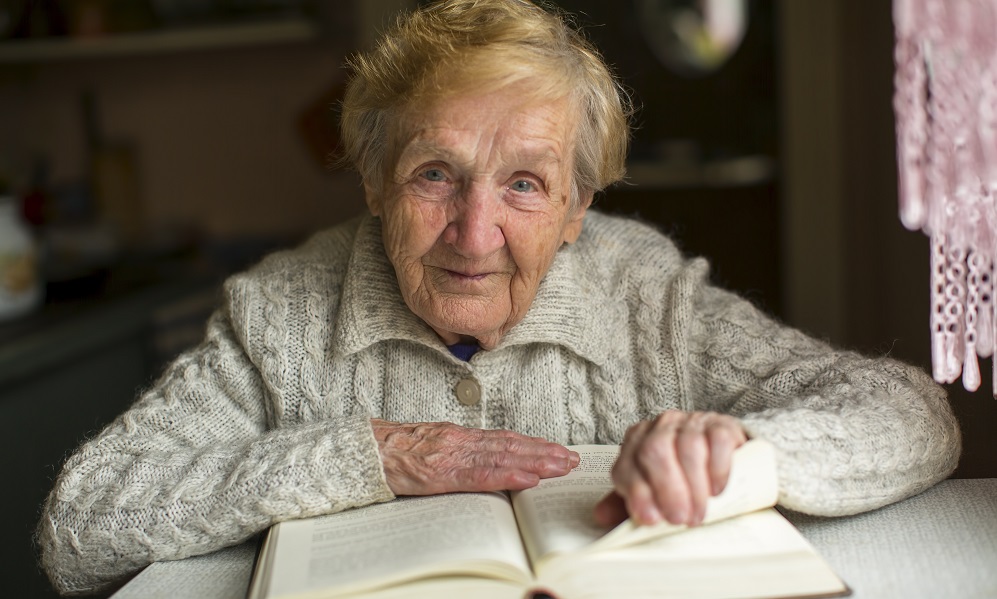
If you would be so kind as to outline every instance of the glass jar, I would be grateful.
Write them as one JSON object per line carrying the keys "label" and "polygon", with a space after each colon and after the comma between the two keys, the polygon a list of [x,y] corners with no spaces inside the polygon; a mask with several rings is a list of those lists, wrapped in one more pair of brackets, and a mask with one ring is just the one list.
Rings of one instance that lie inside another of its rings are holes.
{"label": "glass jar", "polygon": [[13,319],[28,313],[40,305],[42,298],[42,282],[40,274],[37,246],[31,231],[22,218],[13,197],[0,195],[0,321]]}

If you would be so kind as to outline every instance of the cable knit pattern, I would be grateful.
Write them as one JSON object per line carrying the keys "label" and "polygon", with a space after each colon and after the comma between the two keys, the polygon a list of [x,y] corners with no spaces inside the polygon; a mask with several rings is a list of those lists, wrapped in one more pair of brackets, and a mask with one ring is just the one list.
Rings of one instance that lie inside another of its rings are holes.
{"label": "cable knit pattern", "polygon": [[[871,509],[909,496],[946,477],[956,465],[960,449],[959,431],[942,390],[919,370],[885,358],[872,359],[834,349],[773,321],[739,297],[709,285],[706,261],[685,259],[663,235],[639,223],[589,212],[581,238],[558,253],[526,317],[491,351],[480,351],[467,363],[455,358],[428,327],[406,308],[382,247],[379,220],[367,216],[318,235],[301,248],[272,255],[255,268],[226,282],[226,303],[210,321],[205,343],[179,357],[163,377],[126,412],[68,460],[45,506],[38,533],[44,566],[58,590],[77,593],[95,590],[155,560],[178,559],[237,543],[280,520],[326,513],[391,499],[369,422],[371,416],[401,421],[448,421],[467,426],[511,429],[563,443],[618,443],[630,424],[669,408],[725,411],[740,418],[750,435],[770,439],[778,450],[782,505],[813,514],[840,515]],[[453,387],[463,378],[477,379],[483,398],[475,407],[458,403]]]}

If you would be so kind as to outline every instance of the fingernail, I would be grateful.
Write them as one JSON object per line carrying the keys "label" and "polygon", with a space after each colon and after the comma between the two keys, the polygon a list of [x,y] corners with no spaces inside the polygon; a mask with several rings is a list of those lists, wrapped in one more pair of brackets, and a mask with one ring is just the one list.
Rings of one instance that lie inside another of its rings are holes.
{"label": "fingernail", "polygon": [[658,509],[652,506],[649,506],[642,511],[639,518],[639,523],[649,525],[656,524],[662,520],[661,514]]}
{"label": "fingernail", "polygon": [[688,513],[685,509],[678,508],[669,512],[667,519],[670,523],[675,524],[688,524]]}
{"label": "fingernail", "polygon": [[572,467],[570,461],[566,458],[552,458],[545,462],[544,463],[544,470],[547,474],[560,475],[570,472]]}

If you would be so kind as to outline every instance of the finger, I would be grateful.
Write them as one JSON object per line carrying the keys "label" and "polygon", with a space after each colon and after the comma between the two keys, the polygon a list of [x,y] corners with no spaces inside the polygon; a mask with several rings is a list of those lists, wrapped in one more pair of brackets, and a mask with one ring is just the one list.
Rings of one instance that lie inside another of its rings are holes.
{"label": "finger", "polygon": [[689,485],[676,448],[678,430],[688,415],[680,412],[666,412],[655,418],[652,430],[648,434],[637,455],[637,461],[642,474],[652,493],[652,498],[657,510],[672,524],[684,524],[689,521],[692,510]]}
{"label": "finger", "polygon": [[539,483],[540,477],[534,473],[515,468],[489,467],[462,468],[454,472],[453,479],[455,486],[452,490],[469,491],[502,491],[506,490],[515,491],[534,487]]}
{"label": "finger", "polygon": [[539,439],[514,434],[489,434],[493,431],[483,431],[484,435],[467,443],[464,449],[471,458],[471,463],[481,466],[495,466],[521,468],[535,472],[543,477],[562,476],[571,471],[580,461],[579,455],[561,445]]}
{"label": "finger", "polygon": [[506,451],[476,451],[468,457],[467,463],[480,467],[507,468],[526,471],[543,478],[562,476],[569,473],[576,464],[568,457],[563,457],[559,455],[540,455],[522,454]]}
{"label": "finger", "polygon": [[[577,454],[558,444],[509,431],[472,429],[446,423],[439,429],[442,446],[433,448],[436,452],[449,456],[445,461],[456,467],[479,468],[492,468],[520,470],[528,474],[528,480],[561,476],[569,473],[580,461]],[[518,485],[527,484],[519,481]]]}
{"label": "finger", "polygon": [[684,523],[692,526],[700,524],[705,516],[707,500],[710,496],[711,486],[711,481],[709,469],[709,447],[704,428],[704,414],[700,413],[690,414],[683,424],[678,434],[676,444],[678,460],[681,465],[687,484],[689,495],[688,499],[689,511]]}
{"label": "finger", "polygon": [[707,428],[707,435],[710,448],[710,460],[711,494],[718,495],[725,489],[729,479],[734,451],[746,442],[747,438],[743,428],[734,418],[723,418]]}
{"label": "finger", "polygon": [[611,492],[605,496],[596,504],[593,514],[595,520],[597,524],[605,528],[613,527],[624,521],[628,516],[626,505],[622,497],[617,492]]}
{"label": "finger", "polygon": [[537,455],[563,458],[569,460],[571,469],[581,462],[579,454],[557,443],[551,442],[541,438],[524,435],[511,431],[501,430],[490,430],[468,429],[476,431],[475,444],[478,449],[499,452],[509,452],[526,455]]}
{"label": "finger", "polygon": [[647,525],[653,525],[665,519],[658,507],[652,489],[644,479],[636,478],[628,488],[624,500],[627,512],[638,524]]}
{"label": "finger", "polygon": [[654,499],[654,494],[647,482],[639,463],[647,434],[651,429],[651,423],[642,421],[628,429],[621,447],[620,454],[612,470],[612,477],[615,490],[624,500],[628,512],[639,524],[653,524],[663,519]]}
{"label": "finger", "polygon": [[397,495],[416,495],[421,496],[457,492],[484,492],[526,489],[537,485],[540,479],[536,475],[512,469],[475,467],[456,469],[445,476],[441,476],[411,479],[391,490]]}
{"label": "finger", "polygon": [[445,453],[460,461],[461,456],[467,457],[465,465],[501,465],[501,463],[481,457],[490,453],[521,455],[529,457],[548,457],[539,468],[532,467],[540,472],[548,472],[550,476],[563,475],[580,462],[578,454],[558,444],[508,431],[467,428],[451,423],[419,423],[407,425],[394,425],[388,428],[396,432],[385,436],[391,438],[394,446],[405,451],[414,451],[426,454]]}
{"label": "finger", "polygon": [[559,445],[544,438],[528,435],[505,429],[470,429],[480,432],[483,436],[516,438],[543,444]]}

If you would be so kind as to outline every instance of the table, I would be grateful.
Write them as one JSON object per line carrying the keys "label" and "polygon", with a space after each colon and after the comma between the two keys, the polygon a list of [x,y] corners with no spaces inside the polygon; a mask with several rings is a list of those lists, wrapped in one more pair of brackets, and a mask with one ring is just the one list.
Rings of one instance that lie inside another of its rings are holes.
{"label": "table", "polygon": [[[823,518],[794,513],[785,514],[811,542],[852,589],[854,599],[878,599],[997,598],[997,478],[981,479],[950,479],[908,500],[867,513],[843,518]],[[151,565],[113,595],[111,599],[243,599],[246,594],[255,556],[256,541],[203,556]]]}

